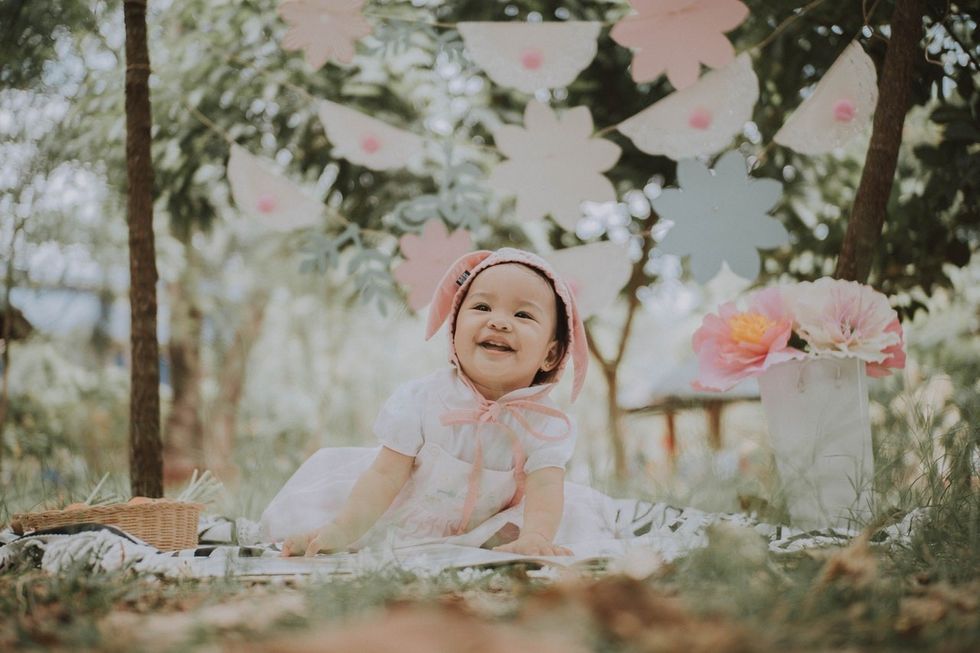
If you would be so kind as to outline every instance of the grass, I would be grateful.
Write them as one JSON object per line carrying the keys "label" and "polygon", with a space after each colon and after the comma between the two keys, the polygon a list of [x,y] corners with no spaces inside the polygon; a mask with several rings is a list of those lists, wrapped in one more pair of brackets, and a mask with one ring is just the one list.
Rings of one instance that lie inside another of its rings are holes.
{"label": "grass", "polygon": [[[922,396],[921,388],[878,396],[885,409],[876,428],[878,505],[873,524],[883,525],[916,505],[931,507],[907,545],[877,548],[872,525],[846,549],[773,556],[754,532],[725,525],[711,529],[708,545],[644,578],[571,572],[547,581],[518,566],[492,572],[466,570],[425,577],[391,568],[368,576],[320,581],[258,583],[233,579],[168,581],[122,573],[94,575],[79,567],[55,576],[27,567],[0,574],[0,650],[209,651],[219,647],[257,651],[358,650],[453,651],[468,645],[475,651],[585,651],[621,653],[665,651],[888,650],[980,651],[980,480],[977,469],[980,440],[980,403],[975,392],[953,391],[941,405]],[[57,477],[43,474],[41,465],[24,465],[13,471],[19,495],[5,491],[0,510],[5,518],[14,509],[84,498],[99,477],[65,456],[68,471]],[[251,494],[226,496],[222,511],[253,516],[289,471],[251,443],[239,461],[253,461],[244,474],[263,480]],[[962,384],[969,388],[974,377],[967,373]]]}

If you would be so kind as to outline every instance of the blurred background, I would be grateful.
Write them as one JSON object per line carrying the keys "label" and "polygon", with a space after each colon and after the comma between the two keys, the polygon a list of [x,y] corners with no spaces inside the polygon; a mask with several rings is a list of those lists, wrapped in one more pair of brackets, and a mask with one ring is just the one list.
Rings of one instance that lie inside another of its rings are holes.
{"label": "blurred background", "polygon": [[[650,208],[664,188],[677,186],[675,161],[641,152],[618,132],[606,135],[624,150],[608,173],[618,201],[583,205],[583,217],[572,232],[549,222],[522,224],[513,217],[513,204],[486,186],[486,170],[501,157],[488,144],[500,124],[520,123],[529,94],[495,86],[465,54],[458,33],[440,26],[462,20],[615,21],[629,12],[626,2],[371,1],[363,11],[376,23],[350,64],[313,69],[301,56],[280,47],[286,28],[273,1],[161,0],[149,3],[157,284],[164,480],[168,493],[184,485],[194,469],[211,469],[227,487],[217,512],[254,518],[301,461],[321,446],[372,444],[371,424],[382,402],[398,384],[447,363],[445,335],[423,341],[425,312],[413,312],[389,271],[401,260],[397,241],[433,217],[472,232],[475,245],[563,248],[607,239],[624,246],[634,270],[622,294],[589,321],[596,357],[582,399],[569,407],[567,379],[554,395],[578,422],[579,438],[569,477],[619,495],[642,496],[715,510],[755,510],[778,519],[780,508],[757,386],[748,382],[723,395],[696,394],[690,337],[704,316],[751,286],[831,275],[862,171],[868,136],[825,155],[805,156],[771,142],[774,134],[851,39],[858,38],[880,68],[894,3],[819,3],[800,18],[801,3],[748,1],[750,17],[729,35],[738,53],[765,42],[752,58],[761,93],[752,117],[732,143],[754,167],[752,175],[780,180],[784,197],[771,212],[790,232],[790,246],[762,252],[761,275],[745,281],[725,269],[707,285],[692,281],[684,260],[657,250],[668,227]],[[0,17],[0,291],[3,383],[0,399],[0,522],[18,511],[57,507],[84,497],[106,471],[120,496],[128,495],[130,340],[123,94],[124,68],[121,1],[55,0],[43,3],[5,2]],[[910,359],[905,371],[871,384],[882,509],[916,506],[916,483],[959,464],[977,481],[976,415],[980,364],[980,260],[977,255],[979,171],[976,12],[958,4],[932,3],[926,16],[925,58],[918,60],[895,184],[869,282],[887,294],[902,317]],[[345,231],[334,220],[281,234],[262,228],[236,208],[226,175],[232,140],[344,218]],[[537,92],[555,108],[589,106],[597,131],[616,124],[671,92],[666,79],[637,85],[629,76],[630,53],[602,34],[596,59],[568,87]],[[373,171],[337,156],[317,117],[316,98],[345,104],[427,138],[426,158],[418,170]],[[948,458],[951,449],[966,453],[966,460]]]}

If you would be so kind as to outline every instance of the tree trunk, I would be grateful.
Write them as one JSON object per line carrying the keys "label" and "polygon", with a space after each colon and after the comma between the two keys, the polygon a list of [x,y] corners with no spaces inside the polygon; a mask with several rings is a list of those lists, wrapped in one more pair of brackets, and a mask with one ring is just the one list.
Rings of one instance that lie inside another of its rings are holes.
{"label": "tree trunk", "polygon": [[617,367],[604,367],[603,371],[606,379],[607,387],[607,418],[610,431],[610,440],[613,448],[614,466],[616,477],[621,480],[627,478],[627,465],[625,443],[625,437],[622,426],[622,417],[617,398],[618,389],[617,376]]}
{"label": "tree trunk", "polygon": [[905,117],[910,105],[915,62],[922,36],[923,0],[898,0],[891,22],[891,35],[882,69],[879,87],[879,97],[873,120],[873,129],[862,175],[835,272],[836,278],[867,282],[886,215],[887,204],[891,193]]}
{"label": "tree trunk", "polygon": [[130,456],[131,492],[137,496],[162,497],[162,457],[160,431],[159,383],[159,353],[157,337],[156,270],[153,225],[153,174],[151,156],[151,117],[148,81],[150,70],[147,42],[146,0],[124,0],[126,45],[125,102],[127,135],[126,142],[130,263],[131,341]]}
{"label": "tree trunk", "polygon": [[213,426],[210,431],[205,453],[207,464],[225,482],[233,481],[239,474],[233,460],[238,428],[237,414],[246,379],[247,366],[251,350],[261,330],[269,295],[263,292],[248,301],[246,311],[229,347],[226,351],[217,371],[219,392],[210,421]]}
{"label": "tree trunk", "polygon": [[204,466],[201,386],[202,377],[200,348],[202,315],[194,299],[194,263],[189,254],[186,268],[178,280],[170,285],[170,337],[167,349],[170,366],[170,383],[173,395],[164,430],[164,476],[167,484],[183,482],[190,476],[194,468]]}
{"label": "tree trunk", "polygon": [[627,313],[621,331],[615,355],[609,359],[602,355],[587,326],[586,332],[589,348],[602,370],[607,387],[607,410],[609,433],[613,450],[615,473],[618,480],[625,480],[628,472],[627,450],[622,422],[622,410],[618,403],[618,371],[628,345],[636,312],[641,305],[637,295],[638,288],[643,285],[644,277],[643,269],[648,255],[653,246],[654,241],[649,231],[658,219],[654,213],[641,224],[647,235],[643,241],[640,257],[633,267],[633,271],[625,289],[627,300]]}
{"label": "tree trunk", "polygon": [[9,256],[5,273],[4,286],[4,301],[0,307],[2,320],[0,324],[0,346],[2,350],[0,357],[0,366],[2,366],[2,379],[0,379],[0,480],[6,482],[3,472],[5,459],[4,454],[4,437],[7,421],[7,415],[9,407],[9,380],[10,354],[11,344],[15,334],[15,323],[17,319],[17,313],[12,306],[10,298],[14,281],[15,271],[15,261],[17,237],[24,225],[26,220],[15,220],[8,252]]}

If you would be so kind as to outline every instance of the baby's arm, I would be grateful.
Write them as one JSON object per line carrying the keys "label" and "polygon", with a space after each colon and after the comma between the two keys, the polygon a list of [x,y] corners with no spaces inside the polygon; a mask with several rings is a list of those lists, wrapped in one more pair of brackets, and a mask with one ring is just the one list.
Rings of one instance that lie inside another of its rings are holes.
{"label": "baby's arm", "polygon": [[528,555],[572,555],[568,548],[554,545],[553,540],[561,521],[564,498],[564,469],[556,467],[544,467],[527,475],[524,520],[524,525],[517,540],[494,549]]}
{"label": "baby's arm", "polygon": [[283,546],[283,556],[302,551],[309,555],[322,551],[334,551],[345,548],[360,537],[384,514],[411,474],[414,458],[394,451],[384,446],[371,465],[357,480],[346,503],[334,521],[307,535],[287,540]]}

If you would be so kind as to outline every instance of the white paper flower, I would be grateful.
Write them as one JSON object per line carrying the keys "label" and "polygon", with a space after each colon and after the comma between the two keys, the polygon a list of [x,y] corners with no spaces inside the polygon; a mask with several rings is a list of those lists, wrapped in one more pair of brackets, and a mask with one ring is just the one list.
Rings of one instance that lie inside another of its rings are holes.
{"label": "white paper flower", "polygon": [[559,250],[543,255],[569,285],[575,294],[580,315],[584,319],[597,313],[612,304],[631,276],[633,266],[626,248],[613,242],[603,241]]}
{"label": "white paper flower", "polygon": [[639,149],[650,154],[661,154],[677,160],[715,153],[727,147],[750,118],[759,94],[758,80],[752,68],[751,59],[744,53],[726,67],[708,72],[693,85],[675,92],[620,124],[617,129],[632,140]]}
{"label": "white paper flower", "polygon": [[852,42],[831,66],[819,82],[811,95],[807,97],[774,136],[774,141],[804,154],[822,154],[844,145],[864,131],[872,120],[878,97],[877,77],[874,63],[857,42]]}
{"label": "white paper flower", "polygon": [[375,170],[384,170],[405,167],[420,162],[424,154],[425,141],[421,137],[336,103],[324,100],[320,104],[318,113],[328,138],[334,145],[334,155]]}
{"label": "white paper flower", "polygon": [[888,357],[887,349],[901,343],[901,331],[888,328],[897,318],[897,313],[890,305],[885,295],[864,284],[825,277],[812,282],[803,282],[782,290],[784,299],[791,307],[796,323],[796,330],[807,343],[811,353],[842,358],[858,358],[868,363],[880,363]]}
{"label": "white paper flower", "polygon": [[312,68],[319,69],[330,59],[347,64],[352,63],[356,41],[372,32],[372,26],[360,13],[365,0],[286,0],[278,6],[278,13],[290,27],[285,36],[282,45],[285,50],[303,50],[307,61]]}
{"label": "white paper flower", "polygon": [[504,22],[462,22],[457,25],[468,53],[496,84],[530,93],[538,89],[568,86],[597,54],[597,38],[602,24],[596,22],[570,21],[566,22],[532,23]]}
{"label": "white paper flower", "polygon": [[667,189],[651,203],[660,216],[675,222],[659,246],[663,252],[678,255],[690,254],[690,269],[695,279],[702,283],[712,280],[725,261],[733,272],[748,279],[754,279],[758,275],[760,261],[757,248],[774,248],[788,243],[789,237],[785,227],[777,220],[765,214],[776,204],[781,195],[781,183],[771,179],[753,179],[748,176],[744,159],[737,151],[729,151],[719,159],[713,172],[696,160],[685,160],[678,163],[677,170],[679,189]]}
{"label": "white paper flower", "polygon": [[270,170],[256,157],[237,145],[232,145],[227,171],[227,175],[234,200],[239,209],[265,227],[278,231],[289,231],[313,226],[321,222],[324,204],[305,193],[301,187]]}
{"label": "white paper flower", "polygon": [[494,139],[498,149],[510,159],[494,167],[489,179],[489,185],[496,190],[517,196],[516,216],[522,220],[538,220],[549,214],[565,229],[573,231],[582,214],[580,207],[582,201],[605,202],[616,200],[615,190],[609,180],[601,174],[615,165],[622,150],[614,143],[598,138],[592,138],[593,120],[587,107],[576,107],[565,112],[560,118],[545,105],[533,100],[525,109],[525,127],[506,125],[494,132]]}

